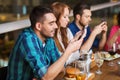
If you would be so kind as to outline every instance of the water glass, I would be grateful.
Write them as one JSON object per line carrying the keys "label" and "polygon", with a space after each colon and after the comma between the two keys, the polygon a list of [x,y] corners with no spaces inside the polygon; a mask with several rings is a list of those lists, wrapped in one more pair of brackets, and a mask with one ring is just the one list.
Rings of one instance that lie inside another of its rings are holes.
{"label": "water glass", "polygon": [[79,72],[75,72],[76,74],[76,79],[79,80],[85,80],[86,78],[86,74],[87,76],[86,71],[86,66],[85,68],[86,64],[86,61],[83,61],[80,60],[76,61],[76,66],[75,67],[81,71]]}
{"label": "water glass", "polygon": [[100,68],[102,65],[104,61],[105,60],[101,57],[99,52],[96,52],[95,55],[95,61],[98,68],[98,71],[97,69],[96,74],[102,74],[102,70],[101,72]]}

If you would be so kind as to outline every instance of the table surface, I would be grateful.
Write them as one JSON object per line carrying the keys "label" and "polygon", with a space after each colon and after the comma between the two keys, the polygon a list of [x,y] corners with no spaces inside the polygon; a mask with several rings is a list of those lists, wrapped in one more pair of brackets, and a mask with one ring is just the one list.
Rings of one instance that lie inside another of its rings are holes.
{"label": "table surface", "polygon": [[[104,61],[104,62],[101,68],[102,74],[99,75],[94,72],[99,68],[97,66],[93,67],[90,71],[93,73],[95,73],[95,78],[92,80],[120,80],[120,69],[118,72],[118,68],[117,61],[120,61],[120,58],[116,59],[112,61],[115,63],[115,66],[108,66],[109,61]],[[65,80],[61,78],[64,76],[62,75],[61,73],[60,76],[59,74],[55,80]]]}
{"label": "table surface", "polygon": [[[95,74],[95,78],[92,80],[120,80],[120,69],[118,72],[118,67],[117,62],[120,61],[120,58],[116,59],[112,61],[115,63],[115,66],[110,66],[108,65],[109,61],[104,61],[104,63],[101,68],[102,74],[101,75]],[[95,71],[99,68],[96,66],[92,68],[91,71],[91,72],[95,73]]]}

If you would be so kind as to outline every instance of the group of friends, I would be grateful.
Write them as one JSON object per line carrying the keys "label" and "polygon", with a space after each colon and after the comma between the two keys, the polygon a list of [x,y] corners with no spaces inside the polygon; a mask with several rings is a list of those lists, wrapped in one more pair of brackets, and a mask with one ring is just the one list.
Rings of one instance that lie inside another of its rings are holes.
{"label": "group of friends", "polygon": [[[9,59],[7,76],[7,80],[31,80],[35,78],[35,79],[40,80],[54,80],[57,75],[69,64],[78,59],[81,54],[81,51],[88,51],[95,47],[101,50],[105,47],[107,51],[107,47],[112,45],[116,40],[120,43],[120,39],[118,36],[120,35],[120,31],[119,27],[120,23],[120,20],[117,21],[119,22],[118,26],[114,26],[111,31],[107,42],[106,43],[107,37],[107,30],[108,26],[106,21],[102,22],[94,27],[92,31],[89,25],[92,19],[91,18],[92,14],[90,9],[90,5],[88,5],[84,3],[78,3],[73,9],[73,14],[74,20],[70,23],[69,24],[70,21],[69,16],[71,9],[67,4],[59,2],[54,2],[54,3],[49,6],[51,7],[42,6],[38,6],[34,7],[30,14],[29,18],[31,23],[31,26],[23,30],[19,36],[11,52]],[[101,33],[101,38],[97,38],[98,34],[99,36]],[[119,16],[120,18],[120,13]]]}

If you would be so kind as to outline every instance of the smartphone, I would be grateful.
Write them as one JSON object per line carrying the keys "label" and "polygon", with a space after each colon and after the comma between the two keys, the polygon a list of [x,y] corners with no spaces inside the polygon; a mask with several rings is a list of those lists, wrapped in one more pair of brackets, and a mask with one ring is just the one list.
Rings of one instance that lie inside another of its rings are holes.
{"label": "smartphone", "polygon": [[[101,18],[101,24],[103,22],[107,22],[106,19],[107,18]],[[102,24],[105,25],[107,23]]]}
{"label": "smartphone", "polygon": [[106,18],[101,18],[101,22],[106,22]]}

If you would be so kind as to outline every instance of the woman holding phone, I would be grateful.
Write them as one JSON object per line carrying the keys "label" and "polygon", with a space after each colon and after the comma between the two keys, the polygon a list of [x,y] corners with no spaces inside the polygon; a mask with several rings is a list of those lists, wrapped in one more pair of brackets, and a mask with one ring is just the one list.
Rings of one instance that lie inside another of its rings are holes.
{"label": "woman holding phone", "polygon": [[[59,2],[54,2],[51,6],[54,13],[57,19],[56,24],[57,22],[58,28],[56,31],[54,39],[57,46],[61,55],[63,54],[65,50],[68,45],[69,41],[73,38],[73,36],[71,32],[67,27],[69,22],[69,18],[70,8],[69,6],[63,3]],[[75,60],[79,58],[80,55],[79,50],[77,51],[72,53],[72,54],[67,61],[66,64],[69,64]],[[79,32],[75,35],[81,34],[83,33]],[[85,34],[84,32],[84,36],[80,37],[83,38],[85,37]]]}

